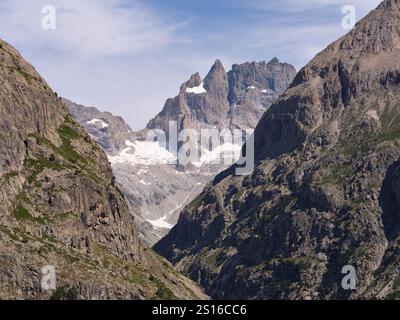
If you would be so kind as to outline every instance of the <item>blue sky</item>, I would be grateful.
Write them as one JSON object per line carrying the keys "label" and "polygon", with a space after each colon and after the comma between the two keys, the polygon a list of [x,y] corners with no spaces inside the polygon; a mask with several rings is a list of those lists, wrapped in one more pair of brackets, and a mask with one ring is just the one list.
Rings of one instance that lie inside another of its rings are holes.
{"label": "blue sky", "polygon": [[[0,0],[0,37],[15,46],[22,54],[45,78],[56,92],[69,99],[123,116],[134,130],[142,129],[149,119],[160,111],[166,99],[177,94],[180,84],[188,79],[191,74],[199,71],[203,77],[217,58],[221,60],[228,71],[233,63],[268,60],[276,56],[282,61],[294,64],[298,69],[305,64],[318,52],[347,31],[343,29],[341,23],[343,16],[341,10],[344,5],[355,5],[358,20],[379,4],[378,0],[185,0]],[[54,5],[57,14],[55,31],[41,29],[42,9],[43,5]]]}

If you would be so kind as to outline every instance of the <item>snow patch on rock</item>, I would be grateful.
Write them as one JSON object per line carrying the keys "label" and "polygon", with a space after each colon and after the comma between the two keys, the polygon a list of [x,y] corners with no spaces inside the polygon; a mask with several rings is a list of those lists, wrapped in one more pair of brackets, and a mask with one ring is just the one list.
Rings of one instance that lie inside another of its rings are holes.
{"label": "snow patch on rock", "polygon": [[100,119],[93,119],[87,122],[88,125],[100,125],[101,128],[105,128],[109,127],[109,124],[108,124],[102,120]]}
{"label": "snow patch on rock", "polygon": [[186,92],[189,93],[198,94],[207,93],[207,92],[204,87],[204,83],[201,83],[199,86],[191,88],[186,88]]}

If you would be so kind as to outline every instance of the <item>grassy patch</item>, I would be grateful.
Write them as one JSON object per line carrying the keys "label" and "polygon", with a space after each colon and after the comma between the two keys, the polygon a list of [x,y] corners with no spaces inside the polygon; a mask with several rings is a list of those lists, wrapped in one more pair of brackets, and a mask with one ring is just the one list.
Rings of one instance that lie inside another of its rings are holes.
{"label": "grassy patch", "polygon": [[359,209],[365,202],[365,200],[361,197],[357,198],[350,201],[346,201],[346,205],[348,209],[348,210],[353,211]]}
{"label": "grassy patch", "polygon": [[19,202],[24,202],[28,204],[31,204],[32,202],[31,200],[26,193],[19,193],[21,194],[17,195],[16,200]]}
{"label": "grassy patch", "polygon": [[43,137],[38,134],[31,134],[27,136],[34,138],[35,138],[36,141],[39,145],[44,146],[50,146],[51,148],[52,144],[47,139]]}
{"label": "grassy patch", "polygon": [[195,208],[199,207],[202,203],[204,199],[205,195],[203,194],[202,194],[197,197],[189,204],[188,208],[192,209]]}
{"label": "grassy patch", "polygon": [[11,171],[13,172],[10,172],[4,175],[3,177],[4,181],[7,181],[19,175],[19,172],[15,171]]}
{"label": "grassy patch", "polygon": [[153,300],[176,300],[177,298],[169,288],[167,288],[165,284],[159,279],[153,276],[151,278],[152,282],[156,284],[157,290],[155,294],[152,299]]}
{"label": "grassy patch", "polygon": [[400,300],[400,276],[399,276],[394,279],[394,280],[392,288],[392,292],[389,296],[388,294],[387,300]]}
{"label": "grassy patch", "polygon": [[14,209],[14,214],[15,218],[19,221],[31,221],[40,224],[46,224],[50,221],[49,220],[46,216],[34,217],[31,214],[28,209],[25,208],[22,203],[17,203]]}
{"label": "grassy patch", "polygon": [[51,148],[54,152],[70,162],[75,163],[82,162],[80,163],[86,164],[89,162],[86,160],[77,152],[72,144],[72,140],[77,140],[81,138],[81,135],[74,129],[66,124],[64,124],[59,127],[57,131],[62,142],[62,145],[58,148],[45,138],[36,134],[30,136],[34,137],[39,145],[47,146]]}
{"label": "grassy patch", "polygon": [[66,124],[61,125],[57,131],[61,140],[62,140],[62,144],[57,150],[58,154],[67,160],[73,163],[77,163],[79,162],[83,164],[88,164],[88,161],[85,159],[77,152],[72,144],[72,141],[80,139],[82,136],[74,129]]}
{"label": "grassy patch", "polygon": [[11,71],[15,72],[21,76],[29,83],[33,80],[38,81],[40,81],[41,80],[31,75],[18,66],[16,67],[8,67]]}
{"label": "grassy patch", "polygon": [[20,204],[17,204],[14,210],[14,216],[15,216],[17,220],[21,221],[22,220],[32,220],[33,218],[29,211],[24,207]]}
{"label": "grassy patch", "polygon": [[302,269],[304,269],[308,268],[318,262],[312,257],[296,257],[294,258],[288,258],[284,259],[284,262],[288,263],[292,263],[297,266],[298,266]]}
{"label": "grassy patch", "polygon": [[0,225],[0,231],[5,234],[12,240],[15,242],[18,242],[19,240],[19,238],[15,233],[11,232],[11,230],[6,227],[2,225]]}
{"label": "grassy patch", "polygon": [[387,130],[378,136],[378,142],[392,141],[399,140],[400,140],[400,128],[395,128]]}
{"label": "grassy patch", "polygon": [[393,289],[396,290],[400,290],[400,276],[399,276],[394,280],[393,285]]}
{"label": "grassy patch", "polygon": [[57,288],[50,298],[50,300],[78,300],[78,293],[76,289],[74,288],[68,288],[60,287],[62,288]]}
{"label": "grassy patch", "polygon": [[28,181],[30,184],[34,182],[37,178],[37,177],[45,168],[57,171],[61,171],[65,169],[65,167],[55,162],[50,161],[47,159],[41,159],[37,160],[29,158],[24,159],[24,165],[32,171],[31,175],[28,177]]}
{"label": "grassy patch", "polygon": [[212,266],[216,266],[222,254],[222,249],[217,249],[212,251],[207,254],[204,260],[207,264]]}
{"label": "grassy patch", "polygon": [[[90,138],[84,137],[76,130],[72,127],[76,124],[69,116],[67,116],[63,125],[60,126],[57,131],[62,142],[62,146],[58,147],[54,145],[49,141],[47,139],[36,134],[30,136],[34,137],[39,145],[47,146],[52,149],[54,153],[60,156],[71,163],[76,165],[85,171],[81,173],[97,183],[106,183],[103,179],[96,174],[94,170],[91,170],[90,165],[92,164],[92,160],[84,157],[77,152],[73,144],[73,141],[81,139],[91,144],[93,150],[98,150],[98,147],[94,145]],[[60,171],[59,168],[67,168],[67,167],[55,164],[55,161],[48,161],[37,167],[37,170],[33,175],[30,182],[35,179],[35,173],[38,171],[46,167]],[[54,163],[54,165],[50,165],[50,163]]]}
{"label": "grassy patch", "polygon": [[322,177],[321,182],[321,184],[330,184],[339,185],[343,184],[348,177],[352,174],[352,166],[349,164],[341,164],[334,166],[331,172],[328,176]]}
{"label": "grassy patch", "polygon": [[82,162],[80,163],[86,164],[89,162],[85,159],[77,152],[72,144],[72,141],[80,139],[82,137],[79,132],[74,129],[70,126],[66,124],[68,123],[67,119],[64,124],[59,127],[57,131],[62,142],[62,145],[58,148],[45,138],[39,135],[34,134],[30,136],[34,137],[39,145],[47,146],[51,148],[54,152],[70,162],[75,163]]}
{"label": "grassy patch", "polygon": [[63,145],[58,149],[60,155],[67,160],[73,163],[77,163],[80,161],[87,163],[83,159],[75,150],[75,149],[69,141],[63,141]]}
{"label": "grassy patch", "polygon": [[81,136],[76,130],[65,124],[64,124],[57,129],[59,130],[57,130],[61,138],[65,138],[74,140],[78,140]]}
{"label": "grassy patch", "polygon": [[49,218],[46,216],[42,215],[38,217],[34,217],[24,205],[25,203],[29,207],[33,206],[32,205],[32,201],[26,193],[22,193],[17,196],[15,200],[14,211],[14,216],[15,216],[17,220],[21,221],[22,220],[28,220],[37,223],[42,224],[46,224],[49,222]]}

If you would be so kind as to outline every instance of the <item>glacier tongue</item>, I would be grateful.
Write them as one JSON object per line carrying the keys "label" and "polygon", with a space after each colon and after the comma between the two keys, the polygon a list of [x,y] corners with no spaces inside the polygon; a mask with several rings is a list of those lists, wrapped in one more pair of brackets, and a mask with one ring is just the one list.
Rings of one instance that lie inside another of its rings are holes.
{"label": "glacier tongue", "polygon": [[[176,156],[161,146],[158,142],[144,141],[138,141],[132,142],[128,140],[125,141],[126,147],[120,153],[115,156],[109,156],[108,158],[112,165],[119,164],[141,165],[150,166],[160,164],[175,164],[177,159]],[[209,150],[202,148],[200,158],[192,164],[198,168],[206,165],[213,164],[214,161],[219,160],[220,162],[215,164],[224,164],[229,165],[235,163],[239,158],[242,145],[229,143],[225,143],[218,146],[212,150]]]}
{"label": "glacier tongue", "polygon": [[119,164],[144,165],[149,166],[159,164],[167,164],[176,162],[176,157],[157,142],[143,141],[138,141],[132,142],[128,140],[125,143],[127,147],[122,150],[118,155],[114,156],[109,156],[109,160],[112,165]]}

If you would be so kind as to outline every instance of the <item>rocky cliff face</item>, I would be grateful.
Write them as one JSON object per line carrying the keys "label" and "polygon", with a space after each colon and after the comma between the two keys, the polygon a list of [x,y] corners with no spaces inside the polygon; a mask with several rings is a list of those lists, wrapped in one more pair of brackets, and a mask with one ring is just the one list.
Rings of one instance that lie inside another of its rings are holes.
{"label": "rocky cliff face", "polygon": [[147,128],[152,129],[161,129],[168,133],[168,121],[178,121],[178,131],[188,128],[194,129],[209,128],[228,129],[226,128],[254,129],[262,115],[278,97],[291,84],[296,72],[294,67],[285,63],[280,63],[276,57],[269,62],[234,64],[231,71],[226,72],[221,62],[217,60],[203,81],[198,73],[193,75],[188,81],[181,86],[179,96],[167,100],[162,112],[148,123]]}
{"label": "rocky cliff face", "polygon": [[[167,234],[176,223],[183,207],[196,197],[213,177],[226,166],[215,166],[203,165],[184,170],[168,163],[167,158],[173,156],[160,148],[157,143],[147,143],[145,139],[147,129],[137,132],[132,132],[127,124],[120,118],[93,108],[84,107],[65,100],[72,114],[78,121],[102,147],[109,157],[119,187],[125,195],[138,228],[140,238],[147,244],[151,246]],[[227,73],[218,59],[204,80],[197,73],[181,86],[179,95],[172,99],[168,99],[162,112],[154,119],[149,122],[148,129],[161,129],[168,133],[169,121],[178,121],[178,130],[187,129],[217,128],[221,129],[242,128],[254,128],[263,113],[289,85],[295,75],[294,67],[280,62],[276,58],[268,63],[248,63],[233,66],[232,71]]]}
{"label": "rocky cliff face", "polygon": [[[185,208],[177,224],[168,235],[155,246],[156,250],[167,258],[193,279],[201,283],[213,298],[276,299],[314,299],[399,298],[400,228],[399,212],[400,104],[400,0],[386,0],[357,25],[354,30],[325,49],[298,73],[291,86],[264,115],[255,131],[257,165],[252,175],[247,177],[234,177],[232,168],[220,174],[197,199]],[[345,290],[342,286],[342,268],[347,265],[354,266],[357,276],[356,290]]]}
{"label": "rocky cliff face", "polygon": [[134,133],[121,117],[115,116],[109,112],[102,112],[94,107],[88,107],[74,103],[71,101],[64,98],[62,100],[67,106],[71,115],[80,123],[94,140],[99,143],[102,149],[110,155],[115,155],[121,150],[126,147],[125,141],[134,138],[135,134]]}
{"label": "rocky cliff face", "polygon": [[268,109],[289,86],[294,78],[296,71],[294,67],[285,63],[281,63],[275,58],[268,62],[236,64],[232,66],[232,70],[228,72],[229,91],[228,98],[231,107],[229,111],[229,116],[231,127],[236,128],[255,128],[264,112]]}
{"label": "rocky cliff face", "polygon": [[[114,183],[110,165],[104,153],[68,113],[67,108],[34,69],[22,59],[18,52],[6,43],[0,40],[0,179],[0,299],[46,299],[53,295],[58,298],[115,299],[172,298],[175,296],[182,298],[205,297],[196,286],[180,275],[153,253],[140,245],[134,223],[123,196]],[[41,289],[42,268],[48,265],[55,266],[58,291],[45,291]]]}

